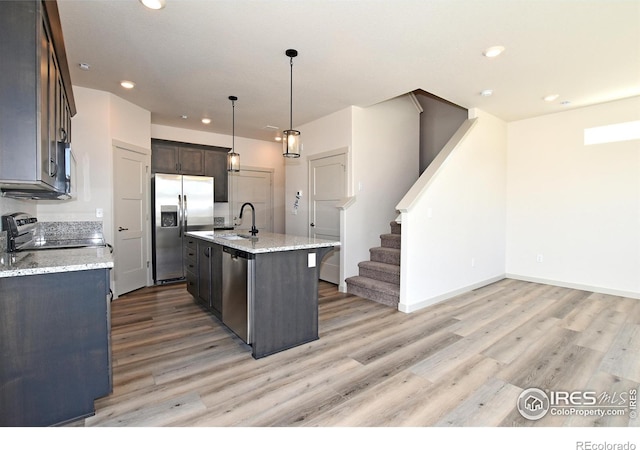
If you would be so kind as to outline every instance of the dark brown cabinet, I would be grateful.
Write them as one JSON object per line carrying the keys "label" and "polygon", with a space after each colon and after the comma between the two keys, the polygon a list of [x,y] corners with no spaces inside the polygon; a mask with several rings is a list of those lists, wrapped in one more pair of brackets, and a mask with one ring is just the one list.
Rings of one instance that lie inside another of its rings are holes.
{"label": "dark brown cabinet", "polygon": [[64,149],[71,140],[71,118],[76,111],[56,1],[39,1],[0,1],[0,59],[8,62],[0,73],[0,179],[3,189],[41,189],[64,192],[66,183]]}
{"label": "dark brown cabinet", "polygon": [[163,173],[193,175],[205,175],[204,166],[204,154],[203,150],[193,149],[181,147],[177,145],[168,143],[155,143],[152,147],[152,171],[155,173]]}
{"label": "dark brown cabinet", "polygon": [[222,252],[220,247],[207,241],[189,237],[185,246],[185,250],[187,258],[187,290],[197,301],[219,318],[221,318],[222,310],[222,287],[220,274],[222,265]]}
{"label": "dark brown cabinet", "polygon": [[14,427],[55,425],[94,414],[94,399],[110,394],[112,386],[110,355],[110,324],[109,269],[90,270],[0,278],[0,426]]}
{"label": "dark brown cabinet", "polygon": [[185,267],[187,288],[188,292],[195,297],[198,297],[198,291],[199,287],[198,280],[197,253],[197,246],[196,239],[192,238],[186,238],[184,246]]}
{"label": "dark brown cabinet", "polygon": [[214,178],[214,202],[228,202],[228,185],[227,158],[228,148],[192,144],[156,139],[152,139],[152,149],[151,164],[153,173],[161,173],[202,176],[209,176]]}

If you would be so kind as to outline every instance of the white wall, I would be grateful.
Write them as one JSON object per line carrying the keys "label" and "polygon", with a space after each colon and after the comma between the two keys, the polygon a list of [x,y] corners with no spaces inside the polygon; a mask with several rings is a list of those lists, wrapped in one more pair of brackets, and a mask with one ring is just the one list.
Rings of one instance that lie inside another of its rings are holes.
{"label": "white wall", "polygon": [[420,178],[427,187],[402,217],[403,240],[402,245],[405,251],[402,262],[400,310],[407,312],[413,311],[504,277],[505,257],[506,207],[506,155],[507,127],[505,122],[481,111],[472,110],[470,116],[477,117],[477,121],[466,137],[450,154],[446,161],[435,175],[428,169]]}
{"label": "white wall", "polygon": [[[283,158],[286,170],[285,211],[286,233],[301,236],[308,236],[309,218],[308,168],[309,156],[324,153],[343,148],[351,148],[352,140],[352,123],[353,107],[349,107],[297,128],[301,133],[301,140],[303,147],[300,158]],[[303,196],[299,203],[297,216],[293,214],[296,191],[303,191]]]}
{"label": "white wall", "polygon": [[[369,259],[369,249],[380,245],[380,234],[390,232],[389,222],[397,217],[395,205],[418,177],[419,139],[419,112],[411,96],[403,96],[366,108],[350,107],[299,127],[304,148],[302,156],[298,159],[286,161],[286,231],[291,234],[307,236],[309,223],[308,166],[308,157],[348,147],[348,196],[355,196],[355,201],[343,214],[344,221],[341,254],[341,289],[345,290],[344,279],[358,274],[358,263]],[[304,191],[296,216],[292,214],[296,191]]]}
{"label": "white wall", "polygon": [[[38,219],[43,221],[102,220],[106,241],[113,243],[113,190],[114,176],[118,175],[113,173],[113,154],[112,141],[117,140],[144,149],[150,149],[150,112],[107,92],[74,86],[73,90],[78,113],[72,118],[72,148],[75,155],[77,166],[76,174],[77,196],[73,199],[66,201],[38,201],[37,211]],[[105,216],[101,219],[96,217],[96,208],[102,209]]]}
{"label": "white wall", "polygon": [[[284,202],[285,180],[285,171],[281,144],[277,143],[244,138],[235,136],[235,151],[241,155],[241,168],[259,168],[274,169],[273,178],[274,232],[283,233],[285,229],[285,206]],[[197,144],[231,148],[232,144],[232,136],[153,124],[151,128],[151,137],[155,139],[162,139]],[[215,213],[221,215],[226,213],[219,213],[217,208]]]}
{"label": "white wall", "polygon": [[[640,120],[640,97],[628,99],[510,123],[508,127],[508,195],[506,273],[513,277],[629,296],[640,297],[640,140],[588,146],[583,145],[584,128]],[[537,262],[538,255],[542,255],[542,262]]]}
{"label": "white wall", "polygon": [[358,275],[358,263],[370,259],[369,248],[380,246],[380,234],[390,233],[390,222],[398,217],[397,204],[419,177],[420,111],[412,95],[406,95],[366,108],[359,108],[354,111],[353,158],[353,190],[356,200],[349,212],[346,241],[351,250],[346,257],[345,278]]}

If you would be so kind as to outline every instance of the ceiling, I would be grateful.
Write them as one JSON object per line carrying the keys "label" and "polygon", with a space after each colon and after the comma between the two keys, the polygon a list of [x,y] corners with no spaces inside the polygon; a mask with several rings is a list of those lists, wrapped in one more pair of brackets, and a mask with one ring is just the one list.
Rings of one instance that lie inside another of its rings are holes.
{"label": "ceiling", "polygon": [[[111,92],[151,112],[151,123],[231,135],[232,113],[230,94],[238,97],[235,108],[235,135],[272,141],[278,132],[266,127],[289,128],[290,62],[284,51],[291,47],[300,53],[293,61],[293,128],[352,105],[365,107],[420,89],[466,108],[477,107],[509,122],[640,94],[640,0],[273,0],[166,0],[166,8],[157,11],[147,9],[137,0],[57,0],[73,85]],[[493,60],[482,55],[483,50],[495,45],[505,46],[505,52]],[[118,83],[124,79],[136,82],[134,90],[126,91]],[[553,103],[542,100],[548,93],[560,95]],[[479,95],[485,89],[494,90],[491,97]],[[208,126],[199,122],[203,116],[213,120]],[[80,70],[79,63],[89,63],[90,71]]]}

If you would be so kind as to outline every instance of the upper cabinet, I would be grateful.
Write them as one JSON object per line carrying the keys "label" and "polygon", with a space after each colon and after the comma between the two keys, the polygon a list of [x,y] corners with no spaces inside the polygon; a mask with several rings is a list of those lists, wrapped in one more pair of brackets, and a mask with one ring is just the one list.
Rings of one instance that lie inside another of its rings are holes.
{"label": "upper cabinet", "polygon": [[14,191],[39,191],[64,192],[66,187],[65,168],[65,149],[71,143],[71,118],[76,112],[57,4],[55,1],[26,0],[22,1],[0,1],[0,60],[7,62],[0,73],[0,185],[7,196]]}
{"label": "upper cabinet", "polygon": [[214,178],[214,202],[228,202],[228,183],[227,158],[228,148],[192,144],[156,139],[152,139],[151,167],[153,173],[163,173],[189,175],[209,176]]}
{"label": "upper cabinet", "polygon": [[166,141],[152,140],[152,172],[157,173],[183,174],[186,175],[205,175],[204,164],[204,151],[200,149],[185,148],[179,143],[175,143]]}

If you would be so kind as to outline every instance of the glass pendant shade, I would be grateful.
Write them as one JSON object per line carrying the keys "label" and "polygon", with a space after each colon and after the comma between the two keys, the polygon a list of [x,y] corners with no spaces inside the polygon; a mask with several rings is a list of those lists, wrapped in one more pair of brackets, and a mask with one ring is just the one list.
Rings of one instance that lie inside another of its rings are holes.
{"label": "glass pendant shade", "polygon": [[228,172],[239,172],[240,170],[240,155],[232,150],[232,151],[228,153],[227,158],[227,168]]}
{"label": "glass pendant shade", "polygon": [[301,144],[299,131],[290,129],[291,130],[283,130],[283,157],[296,158],[300,157]]}
{"label": "glass pendant shade", "polygon": [[231,100],[232,104],[232,147],[230,151],[227,156],[227,172],[240,172],[240,155],[237,153],[235,153],[235,102],[238,98],[235,96],[229,96],[229,100]]}

